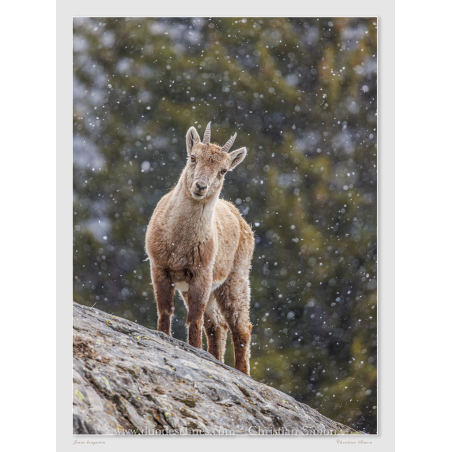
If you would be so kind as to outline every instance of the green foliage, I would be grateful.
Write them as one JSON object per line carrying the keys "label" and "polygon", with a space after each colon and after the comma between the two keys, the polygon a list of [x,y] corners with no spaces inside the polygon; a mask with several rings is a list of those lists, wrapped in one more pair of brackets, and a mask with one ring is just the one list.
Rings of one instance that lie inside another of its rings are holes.
{"label": "green foliage", "polygon": [[[145,229],[156,203],[176,182],[185,163],[185,132],[193,124],[202,134],[207,123],[212,120],[212,139],[221,144],[237,131],[236,147],[246,146],[249,152],[244,162],[227,176],[222,195],[236,204],[255,231],[256,245],[251,276],[252,291],[251,318],[253,325],[252,376],[295,397],[333,419],[370,432],[376,432],[376,271],[377,198],[376,185],[376,19],[342,18],[247,18],[184,19],[180,18],[75,18],[74,23],[74,300],[156,328],[157,316],[144,249]],[[173,325],[175,337],[185,339],[185,309],[179,299]],[[234,361],[230,345],[225,359],[229,365]]]}

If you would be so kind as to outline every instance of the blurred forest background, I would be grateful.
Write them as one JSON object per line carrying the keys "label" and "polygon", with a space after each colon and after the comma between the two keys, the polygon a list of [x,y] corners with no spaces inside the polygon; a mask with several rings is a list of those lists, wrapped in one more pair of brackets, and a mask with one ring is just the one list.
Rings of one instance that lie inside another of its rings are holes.
{"label": "blurred forest background", "polygon": [[[254,325],[251,354],[251,376],[312,406],[334,420],[373,434],[377,432],[377,23],[375,18],[74,18],[74,300],[156,329],[157,314],[144,247],[145,229],[158,200],[174,186],[186,162],[185,135],[191,124],[198,128],[201,137],[208,122],[212,120],[212,140],[222,145],[234,132],[238,133],[234,148],[246,146],[249,152],[244,162],[227,175],[222,196],[236,204],[255,231],[256,244],[251,275],[251,320]],[[177,294],[173,336],[186,341],[185,309]],[[226,363],[233,365],[232,344],[228,344]]]}

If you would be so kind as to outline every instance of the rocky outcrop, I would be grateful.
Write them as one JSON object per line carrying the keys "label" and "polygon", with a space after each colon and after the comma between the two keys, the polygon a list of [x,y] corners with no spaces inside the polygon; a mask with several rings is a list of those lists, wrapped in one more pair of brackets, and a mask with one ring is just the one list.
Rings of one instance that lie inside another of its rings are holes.
{"label": "rocky outcrop", "polygon": [[310,407],[277,390],[258,382],[238,371],[220,362],[207,352],[193,347],[188,344],[124,319],[109,315],[101,311],[74,303],[73,368],[73,430],[75,434],[197,434],[241,435],[256,434],[333,434],[356,433],[353,429],[328,419]]}

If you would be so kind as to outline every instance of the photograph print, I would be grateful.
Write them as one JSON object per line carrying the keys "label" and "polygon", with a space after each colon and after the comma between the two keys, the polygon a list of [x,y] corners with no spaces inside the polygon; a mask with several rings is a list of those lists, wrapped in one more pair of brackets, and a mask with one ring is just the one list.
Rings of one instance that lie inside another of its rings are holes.
{"label": "photograph print", "polygon": [[73,435],[328,435],[377,434],[377,17],[73,17]]}

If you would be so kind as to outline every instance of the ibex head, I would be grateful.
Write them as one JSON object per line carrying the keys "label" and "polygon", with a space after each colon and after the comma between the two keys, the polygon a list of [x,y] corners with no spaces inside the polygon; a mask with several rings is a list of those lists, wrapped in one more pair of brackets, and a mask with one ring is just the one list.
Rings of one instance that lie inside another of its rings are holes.
{"label": "ibex head", "polygon": [[245,147],[229,152],[237,135],[235,134],[229,139],[223,147],[210,142],[211,131],[209,121],[202,142],[194,126],[190,128],[187,133],[186,138],[188,158],[186,167],[184,171],[185,177],[186,187],[192,197],[197,200],[207,199],[221,190],[226,172],[234,168],[243,161],[247,152]]}

